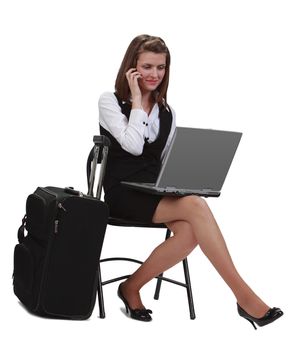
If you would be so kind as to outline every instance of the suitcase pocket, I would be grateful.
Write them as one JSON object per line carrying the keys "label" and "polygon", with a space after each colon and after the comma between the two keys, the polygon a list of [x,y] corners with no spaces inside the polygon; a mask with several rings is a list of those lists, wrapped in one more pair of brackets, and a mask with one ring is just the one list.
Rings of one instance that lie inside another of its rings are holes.
{"label": "suitcase pocket", "polygon": [[27,220],[26,221],[26,230],[29,232],[30,236],[40,240],[40,239],[47,240],[48,219],[47,214],[48,216],[48,210],[45,199],[35,193],[29,196],[27,200],[26,207]]}
{"label": "suitcase pocket", "polygon": [[14,252],[14,270],[13,274],[14,280],[13,282],[20,294],[23,294],[23,297],[30,295],[32,291],[34,279],[34,259],[30,250],[25,244],[21,243],[16,245]]}
{"label": "suitcase pocket", "polygon": [[15,294],[26,307],[33,311],[37,306],[44,263],[45,255],[45,249],[35,241],[29,237],[25,237],[23,242],[15,246],[14,255],[13,285]]}

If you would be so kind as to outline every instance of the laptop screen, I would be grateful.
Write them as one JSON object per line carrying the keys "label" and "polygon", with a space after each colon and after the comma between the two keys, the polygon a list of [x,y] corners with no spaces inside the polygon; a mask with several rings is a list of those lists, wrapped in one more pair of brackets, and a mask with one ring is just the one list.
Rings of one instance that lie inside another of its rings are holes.
{"label": "laptop screen", "polygon": [[240,132],[222,131],[218,130],[177,127],[170,147],[163,163],[157,182],[157,186],[162,187],[174,187],[178,189],[208,189],[220,191],[222,187],[236,151],[242,135]]}

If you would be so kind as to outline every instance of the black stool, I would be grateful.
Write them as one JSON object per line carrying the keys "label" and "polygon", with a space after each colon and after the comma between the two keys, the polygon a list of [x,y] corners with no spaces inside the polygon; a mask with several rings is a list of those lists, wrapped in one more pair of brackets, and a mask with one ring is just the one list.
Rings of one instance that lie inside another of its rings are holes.
{"label": "black stool", "polygon": [[[110,140],[105,136],[94,136],[93,140],[94,142],[94,146],[91,150],[87,162],[87,171],[88,191],[88,195],[94,196],[93,191],[97,164],[101,164],[99,180],[98,180],[96,197],[100,199],[102,190],[103,179],[107,160],[107,156],[110,145]],[[162,282],[164,281],[178,285],[186,288],[189,308],[190,316],[191,319],[195,319],[195,314],[192,291],[187,258],[182,261],[183,265],[185,283],[164,277],[163,273],[156,277],[157,281],[154,297],[158,301]],[[105,318],[105,312],[102,286],[128,278],[131,275],[120,276],[106,281],[102,281],[100,264],[104,262],[113,261],[127,261],[142,264],[143,262],[132,258],[116,257],[101,259],[98,268],[98,299],[100,315],[100,318]],[[168,239],[171,235],[171,231],[167,228],[165,224],[153,224],[126,220],[118,218],[110,217],[109,218],[108,224],[113,226],[153,228],[162,228],[166,229],[166,234],[165,239]]]}

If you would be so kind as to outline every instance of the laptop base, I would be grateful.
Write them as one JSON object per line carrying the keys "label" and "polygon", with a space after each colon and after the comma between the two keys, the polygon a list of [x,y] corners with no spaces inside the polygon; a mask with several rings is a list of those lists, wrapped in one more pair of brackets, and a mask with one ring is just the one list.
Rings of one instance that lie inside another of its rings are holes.
{"label": "laptop base", "polygon": [[123,181],[122,180],[121,184],[129,188],[136,190],[153,194],[157,195],[174,196],[179,197],[183,196],[194,195],[206,197],[218,197],[220,196],[220,192],[211,190],[209,189],[197,190],[193,189],[177,189],[173,187],[168,187],[164,188],[156,187],[155,184],[149,183],[139,183]]}

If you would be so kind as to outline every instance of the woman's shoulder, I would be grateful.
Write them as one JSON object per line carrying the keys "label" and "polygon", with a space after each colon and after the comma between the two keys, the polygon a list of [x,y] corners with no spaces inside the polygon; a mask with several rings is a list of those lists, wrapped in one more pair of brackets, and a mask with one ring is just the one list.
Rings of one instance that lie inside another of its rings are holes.
{"label": "woman's shoulder", "polygon": [[171,105],[166,103],[164,103],[164,108],[169,112],[170,112],[173,118],[174,119],[176,115],[175,111]]}
{"label": "woman's shoulder", "polygon": [[168,104],[166,108],[167,108],[167,110],[171,112],[173,114],[175,114],[175,111],[173,107],[169,104]]}
{"label": "woman's shoulder", "polygon": [[116,105],[117,101],[117,100],[114,93],[109,91],[106,91],[102,93],[99,98],[98,103],[100,105],[106,103],[115,103]]}
{"label": "woman's shoulder", "polygon": [[171,106],[170,103],[169,105],[165,99],[162,99],[161,107],[162,107],[167,110],[167,111],[173,113],[174,115],[174,110]]}
{"label": "woman's shoulder", "polygon": [[166,108],[171,114],[172,118],[172,128],[173,130],[176,124],[176,113],[172,106],[168,104]]}

